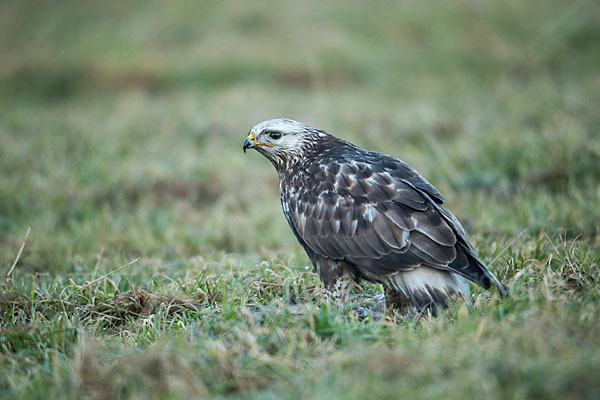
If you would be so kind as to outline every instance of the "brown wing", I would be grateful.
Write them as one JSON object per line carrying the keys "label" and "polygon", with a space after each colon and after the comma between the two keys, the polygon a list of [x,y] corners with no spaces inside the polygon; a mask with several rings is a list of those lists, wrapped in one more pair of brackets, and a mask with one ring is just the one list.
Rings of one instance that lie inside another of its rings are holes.
{"label": "brown wing", "polygon": [[310,176],[311,182],[306,183],[289,198],[291,219],[300,237],[311,250],[323,256],[338,260],[347,260],[370,274],[385,275],[398,271],[412,269],[421,265],[453,271],[485,287],[489,287],[489,275],[493,276],[471,252],[460,225],[454,216],[441,204],[444,200],[440,193],[414,170],[400,161],[388,156],[377,155],[364,161],[344,160],[330,160]]}

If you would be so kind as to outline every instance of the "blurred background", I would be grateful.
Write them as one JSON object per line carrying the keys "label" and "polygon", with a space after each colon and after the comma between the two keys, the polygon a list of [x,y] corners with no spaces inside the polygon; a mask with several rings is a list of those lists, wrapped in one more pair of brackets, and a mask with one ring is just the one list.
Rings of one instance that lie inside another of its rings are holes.
{"label": "blurred background", "polygon": [[109,265],[141,255],[162,265],[199,256],[211,261],[235,252],[250,262],[275,257],[307,264],[280,211],[276,173],[266,159],[255,153],[243,154],[240,146],[250,127],[263,120],[281,116],[296,119],[372,150],[387,152],[411,164],[443,192],[485,257],[487,250],[520,235],[533,237],[542,233],[598,243],[600,212],[600,3],[593,1],[361,2],[108,1],[98,2],[2,1],[0,17],[0,262],[10,265],[29,226],[32,231],[18,269],[33,272],[87,272],[102,250]]}
{"label": "blurred background", "polygon": [[[0,398],[183,398],[473,398],[600,398],[600,269],[600,2],[547,0],[413,1],[146,1],[4,0],[0,2]],[[483,260],[512,291],[507,299],[473,286],[473,309],[458,301],[440,318],[358,316],[353,306],[375,307],[370,297],[382,292],[378,285],[362,284],[349,305],[330,302],[282,215],[276,172],[258,152],[242,153],[242,143],[252,125],[277,116],[296,119],[367,148],[391,154],[414,166],[445,195]]]}

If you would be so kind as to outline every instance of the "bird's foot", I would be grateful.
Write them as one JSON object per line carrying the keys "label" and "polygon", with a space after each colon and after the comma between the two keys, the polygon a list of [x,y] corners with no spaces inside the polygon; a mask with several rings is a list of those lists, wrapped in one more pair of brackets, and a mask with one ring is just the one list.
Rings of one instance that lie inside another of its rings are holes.
{"label": "bird's foot", "polygon": [[385,295],[381,294],[366,299],[362,301],[359,305],[354,308],[354,311],[357,315],[360,320],[366,319],[370,317],[374,320],[381,319],[385,314],[386,305],[385,300]]}

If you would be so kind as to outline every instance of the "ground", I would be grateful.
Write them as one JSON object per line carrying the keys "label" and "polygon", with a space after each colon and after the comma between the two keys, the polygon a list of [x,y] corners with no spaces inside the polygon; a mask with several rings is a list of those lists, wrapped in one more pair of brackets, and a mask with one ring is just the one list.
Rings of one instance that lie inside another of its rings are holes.
{"label": "ground", "polygon": [[[378,398],[600,398],[600,112],[600,5],[593,1],[369,2],[349,5],[345,2],[87,2],[5,1],[0,16],[0,330],[0,398]],[[509,299],[473,287],[473,308],[457,302],[438,318],[402,318],[390,313],[379,319],[353,311],[382,290],[366,283],[348,305],[330,302],[280,212],[276,172],[260,154],[242,154],[242,142],[252,124],[274,117],[290,117],[323,129],[369,149],[387,152],[413,165],[447,197],[449,206],[464,224],[480,256],[511,290]]]}

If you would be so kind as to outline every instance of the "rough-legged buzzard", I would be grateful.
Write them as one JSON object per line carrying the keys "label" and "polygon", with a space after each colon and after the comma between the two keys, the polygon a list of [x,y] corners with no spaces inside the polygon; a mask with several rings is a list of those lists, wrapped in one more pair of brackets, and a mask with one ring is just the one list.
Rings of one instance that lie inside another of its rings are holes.
{"label": "rough-legged buzzard", "polygon": [[285,216],[294,234],[309,256],[327,290],[335,296],[346,296],[352,282],[362,279],[382,284],[385,290],[386,304],[402,312],[427,309],[435,314],[437,306],[446,306],[451,296],[458,295],[468,298],[468,280],[488,289],[493,282],[504,295],[507,290],[476,256],[459,221],[444,204],[445,198],[415,170],[400,160],[385,154],[365,150],[322,131],[289,119],[275,119],[260,123],[252,128],[243,144],[243,150],[254,148],[270,160],[275,167],[279,176],[281,202]]}

